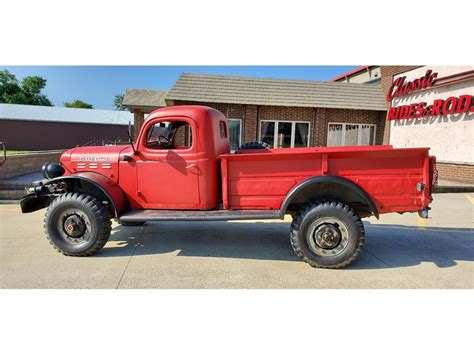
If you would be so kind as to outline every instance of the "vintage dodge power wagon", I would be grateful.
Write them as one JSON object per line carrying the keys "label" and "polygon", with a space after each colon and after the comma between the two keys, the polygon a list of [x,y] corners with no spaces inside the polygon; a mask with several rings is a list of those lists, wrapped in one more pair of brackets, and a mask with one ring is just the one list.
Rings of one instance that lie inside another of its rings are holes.
{"label": "vintage dodge power wagon", "polygon": [[176,106],[156,110],[147,117],[135,143],[119,146],[77,147],[63,153],[59,163],[46,163],[43,167],[44,180],[35,182],[21,202],[21,210],[25,213],[48,207],[44,224],[47,237],[55,249],[68,256],[87,256],[95,254],[103,248],[111,233],[111,218],[125,226],[140,225],[149,221],[214,221],[256,219],[283,219],[287,214],[293,217],[289,233],[291,245],[298,256],[314,267],[339,268],[350,264],[358,255],[364,242],[365,233],[361,218],[395,212],[418,212],[422,217],[427,217],[435,175],[435,158],[428,155],[428,148],[395,149],[390,146],[319,147],[271,149],[257,142],[246,143],[234,153],[230,151],[228,123],[225,116],[217,110],[200,106]]}

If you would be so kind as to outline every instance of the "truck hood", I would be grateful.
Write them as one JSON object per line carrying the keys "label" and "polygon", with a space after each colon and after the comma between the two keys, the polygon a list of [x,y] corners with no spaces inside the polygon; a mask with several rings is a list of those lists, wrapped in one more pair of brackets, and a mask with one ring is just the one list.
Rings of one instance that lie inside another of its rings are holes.
{"label": "truck hood", "polygon": [[118,146],[95,146],[79,147],[68,150],[61,155],[61,163],[66,170],[66,175],[73,174],[78,172],[89,171],[96,172],[109,177],[116,181],[118,178],[118,163],[121,152],[132,150],[131,146],[125,145]]}

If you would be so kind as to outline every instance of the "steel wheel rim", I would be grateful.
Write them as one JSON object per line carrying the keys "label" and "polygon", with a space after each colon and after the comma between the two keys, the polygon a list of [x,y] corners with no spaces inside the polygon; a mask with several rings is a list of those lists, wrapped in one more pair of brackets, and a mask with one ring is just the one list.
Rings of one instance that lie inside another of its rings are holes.
{"label": "steel wheel rim", "polygon": [[[92,234],[91,223],[89,218],[87,214],[82,211],[78,209],[68,209],[61,212],[57,224],[57,229],[59,232],[61,238],[67,243],[73,245],[80,245],[88,242],[91,238]],[[75,227],[71,229],[74,221],[78,222],[79,226]],[[74,229],[77,228],[80,230]]]}
{"label": "steel wheel rim", "polygon": [[334,256],[338,255],[344,251],[349,243],[349,234],[347,226],[343,221],[335,217],[321,217],[312,222],[307,229],[306,238],[307,243],[311,251],[320,256]]}

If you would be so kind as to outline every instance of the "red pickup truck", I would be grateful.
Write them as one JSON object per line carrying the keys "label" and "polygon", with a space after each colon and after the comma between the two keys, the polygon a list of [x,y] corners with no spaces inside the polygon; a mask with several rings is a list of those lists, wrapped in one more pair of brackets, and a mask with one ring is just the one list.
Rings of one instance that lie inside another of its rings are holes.
{"label": "red pickup truck", "polygon": [[418,212],[425,217],[432,201],[431,195],[435,171],[435,158],[428,155],[428,148],[395,149],[390,146],[325,147],[270,149],[255,142],[245,144],[231,155],[227,119],[219,111],[203,106],[178,106],[156,110],[147,117],[135,143],[125,146],[80,147],[68,150],[62,155],[60,163],[46,163],[43,167],[44,180],[35,182],[21,202],[21,210],[25,213],[48,207],[45,218],[45,231],[50,242],[59,251],[68,256],[89,256],[101,250],[111,234],[111,217],[124,225],[139,225],[149,221],[213,221],[247,219],[283,219],[288,213],[293,219],[290,230],[290,242],[297,255],[314,267],[337,268],[350,264],[360,252],[365,235],[361,218],[394,212]]}

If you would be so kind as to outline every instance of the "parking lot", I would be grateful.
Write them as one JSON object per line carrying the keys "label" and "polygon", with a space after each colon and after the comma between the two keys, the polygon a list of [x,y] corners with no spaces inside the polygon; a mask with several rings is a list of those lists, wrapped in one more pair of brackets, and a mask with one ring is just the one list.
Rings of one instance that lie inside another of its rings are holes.
{"label": "parking lot", "polygon": [[141,227],[124,227],[114,223],[112,237],[102,252],[93,257],[83,258],[65,257],[52,249],[43,234],[43,211],[22,215],[18,205],[0,205],[0,288],[7,288],[474,288],[474,194],[436,194],[429,220],[420,219],[416,214],[384,215],[378,220],[371,218],[365,221],[367,238],[363,251],[357,260],[347,268],[339,270],[314,269],[297,258],[290,245],[288,237],[289,223],[264,221],[214,222],[179,222],[149,223]]}

